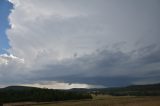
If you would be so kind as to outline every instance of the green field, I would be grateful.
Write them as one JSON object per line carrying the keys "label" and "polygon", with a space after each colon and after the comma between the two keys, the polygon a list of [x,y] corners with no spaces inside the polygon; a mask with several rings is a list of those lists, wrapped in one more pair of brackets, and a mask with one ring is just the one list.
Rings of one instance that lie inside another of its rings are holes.
{"label": "green field", "polygon": [[33,105],[36,106],[160,106],[160,96],[154,97],[142,97],[120,96],[110,96],[104,95],[100,95],[98,96],[93,96],[93,99],[91,100],[87,100],[71,101],[57,102],[49,104]]}

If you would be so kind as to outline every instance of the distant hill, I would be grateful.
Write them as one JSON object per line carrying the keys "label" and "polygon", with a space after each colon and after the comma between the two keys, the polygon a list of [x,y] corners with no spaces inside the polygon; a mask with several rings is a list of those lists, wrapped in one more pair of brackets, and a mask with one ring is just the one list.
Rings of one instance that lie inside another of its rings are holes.
{"label": "distant hill", "polygon": [[131,85],[124,87],[116,87],[102,88],[93,88],[89,89],[81,88],[76,88],[70,89],[74,91],[75,89],[75,91],[78,90],[82,91],[87,90],[91,90],[104,89],[122,89],[120,88],[125,89],[145,89],[143,88],[148,89],[155,89],[153,90],[158,89],[159,91],[160,87],[160,83],[156,83],[158,84],[152,84],[138,85]]}
{"label": "distant hill", "polygon": [[89,94],[84,92],[84,93],[68,91],[64,90],[60,90],[46,89],[32,87],[18,86],[8,86],[10,87],[2,88],[0,90],[0,105],[4,103],[17,102],[25,102],[29,101],[34,102],[49,102],[58,101],[71,100],[88,99],[92,99],[92,96]]}
{"label": "distant hill", "polygon": [[152,84],[144,85],[133,85],[126,87],[126,89],[139,90],[147,90],[145,89],[152,90],[160,90],[160,83],[156,84]]}
{"label": "distant hill", "polygon": [[124,96],[128,95],[135,96],[160,96],[160,83],[156,84],[152,84],[140,85],[132,85],[125,87],[117,87],[105,88],[95,89],[97,88],[91,89],[77,89],[75,88],[70,90],[70,91],[79,92],[84,92],[93,93],[97,95],[98,94],[106,94],[116,96]]}
{"label": "distant hill", "polygon": [[116,96],[129,96],[127,95],[134,96],[160,96],[160,83],[156,84],[138,85],[133,85],[125,87],[119,87],[105,88],[97,89],[99,88],[89,89],[76,88],[68,90],[62,90],[44,89],[34,87],[18,86],[10,86],[5,88],[1,88],[0,91],[0,104],[4,103],[13,102],[22,102],[26,101],[41,102],[59,101],[68,100],[73,100],[86,99],[90,99],[92,98],[91,94],[99,95],[100,94],[104,94]]}
{"label": "distant hill", "polygon": [[9,86],[1,89],[4,90],[27,90],[36,88],[37,87],[33,87],[21,86]]}
{"label": "distant hill", "polygon": [[[152,84],[138,85],[131,85],[124,87],[116,87],[102,88],[90,88],[92,89],[86,88],[88,89],[84,88],[76,88],[70,89],[67,91],[83,91],[81,92],[85,91],[89,91],[100,90],[105,90],[118,89],[133,90],[147,90],[145,89],[150,90],[160,90],[160,83],[156,83],[158,84]],[[42,89],[40,88],[35,87],[23,86],[7,86],[9,87],[1,88],[0,90],[22,90],[37,89]]]}
{"label": "distant hill", "polygon": [[133,85],[125,87],[116,88],[112,88],[104,90],[106,92],[107,92],[112,95],[116,95],[119,96],[124,95],[139,96],[160,96],[160,84],[158,83],[159,84],[155,84],[141,85]]}

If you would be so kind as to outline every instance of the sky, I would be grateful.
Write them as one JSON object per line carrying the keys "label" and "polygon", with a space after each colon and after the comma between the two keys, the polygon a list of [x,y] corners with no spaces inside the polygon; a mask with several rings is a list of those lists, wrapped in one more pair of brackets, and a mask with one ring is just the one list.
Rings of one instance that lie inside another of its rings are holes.
{"label": "sky", "polygon": [[1,13],[0,18],[0,53],[5,53],[6,51],[9,47],[8,40],[6,34],[6,29],[10,27],[9,26],[8,16],[10,12],[10,10],[11,10],[13,5],[6,0],[0,0],[0,15]]}
{"label": "sky", "polygon": [[160,0],[75,0],[8,0],[1,0],[0,3],[0,87],[3,87],[11,85],[17,85],[43,87],[57,89],[84,88],[95,88],[121,86],[125,86],[135,84],[145,84],[160,83],[160,20]]}

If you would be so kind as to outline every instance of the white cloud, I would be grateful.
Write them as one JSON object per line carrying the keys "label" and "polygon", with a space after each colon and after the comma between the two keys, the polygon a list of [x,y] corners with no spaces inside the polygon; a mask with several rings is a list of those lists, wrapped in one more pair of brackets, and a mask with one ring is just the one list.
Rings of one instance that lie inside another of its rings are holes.
{"label": "white cloud", "polygon": [[0,57],[0,65],[3,64],[7,65],[12,62],[20,63],[24,63],[24,59],[21,59],[17,57],[12,55],[11,53],[11,55],[5,54],[1,54]]}

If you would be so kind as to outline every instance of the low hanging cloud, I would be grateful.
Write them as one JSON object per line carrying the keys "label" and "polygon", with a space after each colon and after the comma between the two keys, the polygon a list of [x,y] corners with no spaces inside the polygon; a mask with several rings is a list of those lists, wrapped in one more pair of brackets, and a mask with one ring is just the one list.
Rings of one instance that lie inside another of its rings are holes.
{"label": "low hanging cloud", "polygon": [[72,0],[9,0],[14,6],[9,17],[11,28],[7,30],[7,36],[9,40],[10,48],[8,50],[9,55],[6,54],[0,55],[0,80],[2,85],[11,85],[15,84],[54,88],[57,86],[68,89],[74,87],[92,87],[117,86],[141,83],[152,83],[159,82],[160,70],[160,48],[159,43],[160,37],[159,24],[160,26],[159,17],[160,19],[159,6],[160,2],[156,0],[148,1],[149,0],[131,1],[125,0],[119,1],[99,0],[101,1],[93,0],[80,0],[78,1]]}
{"label": "low hanging cloud", "polygon": [[57,89],[65,89],[80,88],[102,88],[105,86],[92,85],[86,84],[72,83],[57,82],[55,81],[43,81],[41,82],[37,82],[36,84],[36,82],[28,84],[20,84],[23,86],[30,86],[42,88]]}

